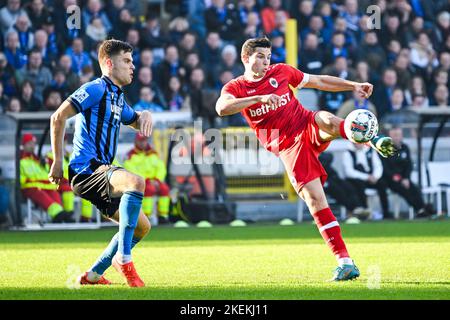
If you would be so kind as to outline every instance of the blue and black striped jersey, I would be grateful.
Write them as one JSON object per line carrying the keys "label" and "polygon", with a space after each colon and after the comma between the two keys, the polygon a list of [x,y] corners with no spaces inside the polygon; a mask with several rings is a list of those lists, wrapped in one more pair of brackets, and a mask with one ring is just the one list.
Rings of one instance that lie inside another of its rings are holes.
{"label": "blue and black striped jersey", "polygon": [[73,151],[70,160],[69,168],[76,174],[80,173],[89,174],[93,172],[99,164],[111,164],[115,156],[117,148],[120,125],[121,123],[128,125],[134,122],[137,118],[137,114],[125,101],[123,91],[106,76],[102,77],[87,83],[82,86],[71,95],[68,99],[78,113],[76,116],[75,131],[73,142]]}

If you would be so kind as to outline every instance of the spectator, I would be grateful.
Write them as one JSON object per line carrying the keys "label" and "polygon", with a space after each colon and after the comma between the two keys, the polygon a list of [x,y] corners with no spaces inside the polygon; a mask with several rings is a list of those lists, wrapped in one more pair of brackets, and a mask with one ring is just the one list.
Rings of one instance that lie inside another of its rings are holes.
{"label": "spectator", "polygon": [[291,12],[294,12],[293,16],[297,21],[297,27],[298,33],[299,33],[307,27],[309,26],[309,21],[313,13],[314,8],[314,4],[312,0],[303,0],[301,1],[291,1],[292,5]]}
{"label": "spectator", "polygon": [[141,30],[140,36],[141,42],[141,48],[148,48],[152,49],[154,56],[155,63],[157,64],[163,59],[164,55],[164,48],[169,42],[169,38],[167,34],[162,30],[158,16],[153,14],[148,14],[144,26]]}
{"label": "spectator", "polygon": [[61,69],[59,68],[55,68],[53,74],[53,79],[49,87],[50,88],[59,91],[63,100],[65,100],[70,94],[72,92],[67,85],[65,72]]}
{"label": "spectator", "polygon": [[247,22],[244,26],[244,29],[241,36],[239,41],[237,42],[236,47],[242,47],[242,45],[247,39],[260,37],[264,34],[263,33],[261,25],[261,20],[259,14],[255,12],[250,12],[247,17]]}
{"label": "spectator", "polygon": [[202,63],[205,65],[209,66],[213,65],[219,61],[220,61],[222,45],[222,41],[218,33],[216,32],[209,32],[206,39],[206,43],[205,47],[202,52],[201,59]]}
{"label": "spectator", "polygon": [[223,84],[220,83],[220,74],[225,71],[230,71],[232,75],[232,78],[238,77],[240,75],[245,71],[241,63],[238,62],[238,54],[236,49],[234,45],[226,45],[222,50],[220,64],[215,68],[213,68],[213,72],[209,74],[210,78],[208,80],[211,87],[216,87],[220,90],[222,88]]}
{"label": "spectator", "polygon": [[450,52],[441,52],[439,56],[439,66],[440,68],[445,70],[448,72],[450,72]]}
{"label": "spectator", "polygon": [[92,61],[88,53],[84,50],[84,46],[83,42],[81,38],[75,38],[72,42],[72,46],[66,50],[66,54],[69,55],[72,61],[72,71],[81,77],[82,69],[86,66],[92,66]]}
{"label": "spectator", "polygon": [[34,36],[28,16],[25,13],[18,16],[14,25],[9,29],[16,31],[18,35],[19,39],[19,48],[22,52],[26,53],[30,51],[34,45]]}
{"label": "spectator", "polygon": [[145,86],[151,88],[155,95],[154,102],[160,105],[163,109],[167,109],[167,104],[161,89],[155,81],[153,81],[153,76],[151,69],[147,67],[141,67],[138,73],[138,79],[132,82],[129,86],[125,87],[126,94],[132,105],[136,104],[140,95],[140,89]]}
{"label": "spectator", "polygon": [[61,36],[56,34],[55,30],[55,26],[53,18],[50,15],[44,22],[42,28],[47,34],[47,47],[49,52],[56,53],[57,57],[62,51],[63,53],[64,44],[62,43],[60,38]]}
{"label": "spectator", "polygon": [[169,80],[168,87],[166,91],[165,98],[168,103],[169,110],[174,112],[187,110],[188,108],[186,101],[186,96],[182,91],[181,82],[179,78],[175,76],[171,76]]}
{"label": "spectator", "polygon": [[403,141],[403,130],[399,127],[394,127],[389,130],[389,136],[392,138],[395,145],[399,151],[397,156],[382,159],[383,167],[383,178],[389,188],[394,192],[400,195],[407,201],[409,205],[413,207],[416,213],[417,217],[423,217],[433,215],[433,210],[431,206],[424,203],[420,189],[412,182],[410,178],[413,167],[413,165],[409,148]]}
{"label": "spectator", "polygon": [[353,31],[357,31],[359,23],[360,18],[360,14],[358,12],[358,4],[357,0],[345,0],[345,3],[340,15],[346,20],[348,28]]}
{"label": "spectator", "polygon": [[132,56],[133,58],[133,64],[137,67],[140,63],[140,56],[141,50],[139,46],[140,40],[140,35],[138,30],[134,28],[130,28],[132,29],[129,29],[126,35],[126,42],[128,42],[133,48]]}
{"label": "spectator", "polygon": [[436,48],[440,48],[441,44],[447,41],[448,37],[450,34],[450,13],[447,11],[441,11],[437,16],[436,22],[436,26],[433,30],[434,34],[434,47]]}
{"label": "spectator", "polygon": [[427,90],[425,82],[421,76],[417,75],[412,78],[408,88],[405,92],[405,98],[407,105],[411,105],[413,101],[413,97],[416,96],[421,96],[425,97],[425,99],[424,103],[427,107],[429,104],[429,100],[427,96]]}
{"label": "spectator", "polygon": [[54,112],[61,105],[62,101],[61,93],[57,90],[50,87],[44,91],[44,111],[50,111]]}
{"label": "spectator", "polygon": [[405,101],[403,91],[402,92],[401,88],[395,88],[392,94],[390,103],[392,107],[392,111],[391,109],[390,112],[394,112],[403,109],[405,106]]}
{"label": "spectator", "polygon": [[444,108],[449,106],[450,105],[449,100],[449,90],[447,86],[443,85],[438,85],[435,90],[433,96],[433,100],[429,101],[431,106],[444,107]]}
{"label": "spectator", "polygon": [[26,11],[29,18],[31,22],[31,24],[35,30],[41,29],[46,20],[51,17],[51,13],[49,9],[45,6],[44,0],[31,0],[26,7]]}
{"label": "spectator", "polygon": [[34,85],[34,97],[42,103],[43,102],[42,97],[44,89],[49,86],[52,80],[52,75],[50,71],[47,67],[43,66],[41,52],[36,50],[32,50],[29,55],[28,60],[28,64],[16,72],[16,76],[18,85],[21,86],[24,80],[30,80]]}
{"label": "spectator", "polygon": [[34,50],[38,50],[40,51],[43,58],[43,63],[46,67],[51,68],[55,67],[58,54],[57,48],[54,46],[50,46],[48,42],[48,36],[46,32],[44,30],[40,29],[35,32],[34,36],[35,40],[35,44],[33,48]]}
{"label": "spectator", "polygon": [[209,91],[210,92],[206,85],[205,78],[205,74],[202,68],[196,68],[192,70],[191,75],[189,81],[189,94],[188,98],[192,113],[193,119],[195,120],[199,118],[205,120],[204,124],[205,128],[209,128],[214,126],[214,122],[216,115],[214,108],[214,102],[208,109],[208,106],[206,97]]}
{"label": "spectator", "polygon": [[175,17],[172,21],[171,20],[168,27],[169,31],[169,35],[171,43],[176,43],[176,44],[180,43],[181,39],[182,39],[184,34],[189,30],[189,23],[187,19],[183,17],[177,16],[179,17]]}
{"label": "spectator", "polygon": [[405,40],[408,45],[409,46],[411,42],[415,41],[419,36],[419,34],[425,30],[424,21],[422,17],[418,16],[417,16],[412,19],[411,23],[408,24],[408,28],[405,31]]}
{"label": "spectator", "polygon": [[395,63],[393,67],[396,72],[398,77],[397,84],[402,90],[406,90],[413,76],[416,72],[416,70],[411,64],[408,55],[400,54],[399,55],[396,59]]}
{"label": "spectator", "polygon": [[268,5],[264,8],[261,11],[261,18],[263,29],[265,34],[269,34],[273,32],[276,27],[276,17],[277,11],[281,11],[281,14],[285,15],[285,19],[289,19],[289,14],[282,6],[282,1],[280,0],[268,0]]}
{"label": "spectator", "polygon": [[106,8],[106,12],[109,20],[114,29],[117,29],[118,24],[120,19],[119,17],[122,10],[127,8],[127,1],[123,0],[112,0]]}
{"label": "spectator", "polygon": [[103,24],[102,19],[101,19],[97,16],[98,17],[93,17],[92,19],[87,26],[85,32],[86,37],[85,39],[86,47],[87,51],[91,51],[97,44],[98,42],[102,42],[106,39],[108,34],[106,28]]}
{"label": "spectator", "polygon": [[437,86],[442,85],[449,87],[449,78],[448,73],[449,72],[444,69],[440,68],[434,70],[432,79],[432,83],[428,86],[429,92],[428,96],[429,95],[432,101],[432,96]]}
{"label": "spectator", "polygon": [[36,145],[36,137],[31,134],[24,134],[22,138],[22,150],[20,158],[20,179],[22,195],[47,212],[48,215],[52,218],[52,222],[56,223],[65,222],[74,222],[71,214],[67,213],[63,210],[60,194],[57,191],[58,186],[50,183],[48,179],[48,172],[41,163],[40,159],[34,152]]}
{"label": "spectator", "polygon": [[82,15],[82,19],[84,26],[85,30],[87,29],[88,25],[92,22],[95,17],[101,19],[102,24],[106,30],[106,34],[110,32],[112,28],[112,26],[107,15],[103,9],[103,5],[101,0],[88,0],[86,6],[84,6],[81,13]]}
{"label": "spectator", "polygon": [[22,68],[26,64],[28,59],[27,55],[20,50],[19,45],[19,39],[18,34],[15,30],[11,30],[6,33],[6,41],[5,54],[8,64],[12,66],[15,70]]}
{"label": "spectator", "polygon": [[323,18],[322,17],[317,15],[313,15],[310,19],[309,22],[309,26],[303,30],[300,34],[301,42],[303,43],[306,35],[309,33],[313,33],[316,34],[319,40],[319,43],[322,47],[329,43],[331,38],[332,28],[328,29],[325,29],[324,26]]}
{"label": "spectator", "polygon": [[72,60],[70,56],[66,54],[64,55],[63,55],[59,58],[58,67],[59,68],[64,72],[69,92],[73,92],[79,87],[80,83],[79,75],[75,73],[72,69]]}
{"label": "spectator", "polygon": [[[377,153],[372,151],[372,149],[363,144],[353,144],[351,148],[343,154],[342,162],[344,166],[344,174],[348,181],[352,184],[361,203],[366,204],[363,206],[367,207],[367,197],[365,193],[365,189],[377,189],[380,200],[382,209],[382,216],[386,219],[393,216],[389,213],[387,195],[386,191],[387,187],[384,181],[382,180],[383,168],[381,161]],[[372,213],[376,220],[379,217],[373,213]]]}
{"label": "spectator", "polygon": [[407,45],[404,39],[404,31],[401,26],[399,17],[396,15],[387,15],[385,19],[385,26],[382,27],[382,37],[380,33],[380,43],[384,50],[386,51],[390,42],[394,39],[400,43],[401,47],[405,47]]}
{"label": "spectator", "polygon": [[155,92],[149,87],[144,86],[146,87],[141,87],[139,95],[139,100],[134,106],[133,104],[133,109],[136,111],[142,111],[147,110],[153,112],[160,112],[164,111],[163,107],[160,105],[154,102]]}
{"label": "spectator", "polygon": [[137,72],[139,72],[140,68],[145,67],[147,67],[151,69],[152,73],[154,73],[156,72],[155,68],[154,59],[153,53],[151,49],[143,49],[140,53],[140,55],[137,64]]}
{"label": "spectator", "polygon": [[7,5],[0,9],[0,24],[1,32],[4,33],[13,26],[19,16],[25,14],[26,16],[26,12],[25,10],[21,8],[21,0],[8,0]]}
{"label": "spectator", "polygon": [[3,87],[3,93],[8,96],[12,96],[16,94],[17,92],[17,88],[15,76],[15,71],[13,67],[8,62],[5,53],[1,52],[0,53],[0,83],[2,83]]}
{"label": "spectator", "polygon": [[259,7],[256,1],[257,0],[243,0],[238,3],[239,18],[241,25],[245,25],[244,26],[248,24],[249,15],[252,13],[256,14],[257,17],[260,18],[259,13]]}
{"label": "spectator", "polygon": [[137,27],[137,19],[131,13],[129,9],[125,8],[123,8],[119,13],[119,18],[114,27],[109,33],[110,36],[117,39],[124,39],[127,35],[129,31],[130,30]]}
{"label": "spectator", "polygon": [[336,114],[339,117],[345,119],[348,114],[353,111],[359,109],[363,109],[368,110],[375,114],[376,117],[377,113],[375,106],[369,101],[369,100],[362,97],[355,92],[353,92],[353,97],[350,99],[344,102],[339,108]]}
{"label": "spectator", "polygon": [[198,53],[194,52],[187,54],[186,63],[186,79],[190,79],[191,73],[195,68],[201,68],[200,59]]}
{"label": "spectator", "polygon": [[418,36],[417,40],[410,43],[411,51],[411,63],[419,69],[422,70],[422,75],[427,75],[431,70],[431,68],[436,67],[438,63],[437,58],[436,52],[433,48],[428,35],[424,32],[420,32]]}
{"label": "spectator", "polygon": [[377,33],[374,31],[370,31],[365,34],[364,39],[360,45],[358,51],[358,59],[367,61],[369,65],[372,70],[380,70],[384,68],[386,60],[386,55],[382,47],[379,43]]}
{"label": "spectator", "polygon": [[393,39],[389,41],[386,51],[387,63],[390,66],[394,64],[397,59],[398,55],[399,56],[401,49],[401,45],[399,41],[395,39]]}
{"label": "spectator", "polygon": [[388,112],[392,109],[391,101],[391,97],[395,87],[397,86],[397,74],[395,70],[391,68],[386,68],[383,72],[382,83],[375,88],[371,100],[374,104],[377,109],[377,112],[380,118],[384,116]]}
{"label": "spectator", "polygon": [[272,47],[271,54],[272,52],[271,59],[271,64],[278,63],[285,63],[286,61],[286,51],[284,39],[284,34],[276,30],[270,35],[271,37]]}
{"label": "spectator", "polygon": [[299,57],[300,61],[299,62],[300,68],[303,72],[311,74],[320,74],[323,67],[324,53],[322,49],[319,45],[319,41],[317,35],[313,33],[308,33],[305,37],[304,43],[301,50]]}
{"label": "spectator", "polygon": [[345,46],[350,52],[354,52],[357,48],[358,43],[356,35],[356,32],[353,31],[348,29],[347,24],[347,22],[343,17],[337,16],[334,22],[334,33],[340,33],[344,34],[345,40]]}
{"label": "spectator", "polygon": [[27,112],[33,112],[40,111],[41,109],[41,105],[42,105],[40,101],[34,97],[33,93],[34,91],[34,87],[32,82],[28,80],[26,80],[22,83],[21,90],[20,100],[21,102],[21,107],[22,111]]}
{"label": "spectator", "polygon": [[409,106],[411,110],[415,110],[422,109],[428,107],[428,99],[425,95],[419,94],[417,94],[412,96],[412,102],[409,104],[407,105]]}
{"label": "spectator", "polygon": [[185,33],[184,33],[179,43],[179,51],[180,59],[183,61],[187,60],[186,59],[188,54],[192,52],[197,52],[197,40],[196,35],[192,32],[187,32]]}
{"label": "spectator", "polygon": [[186,70],[183,64],[179,58],[178,48],[174,45],[170,45],[166,47],[164,60],[159,64],[158,69],[158,78],[160,87],[165,87],[168,83],[171,76],[177,76],[183,81],[186,74]]}
{"label": "spectator", "polygon": [[12,112],[16,113],[24,111],[22,109],[20,99],[14,96],[9,99],[6,109],[6,112]]}
{"label": "spectator", "polygon": [[211,0],[212,4],[204,13],[205,24],[208,31],[211,32],[217,32],[221,38],[229,42],[234,42],[241,29],[239,13],[233,3],[225,4],[225,0]]}
{"label": "spectator", "polygon": [[324,60],[324,64],[327,65],[335,62],[336,57],[340,56],[344,57],[348,60],[352,61],[353,60],[352,53],[349,49],[345,47],[345,35],[342,33],[336,32],[338,33],[334,33],[331,39],[331,43],[327,46],[327,51],[326,49]]}

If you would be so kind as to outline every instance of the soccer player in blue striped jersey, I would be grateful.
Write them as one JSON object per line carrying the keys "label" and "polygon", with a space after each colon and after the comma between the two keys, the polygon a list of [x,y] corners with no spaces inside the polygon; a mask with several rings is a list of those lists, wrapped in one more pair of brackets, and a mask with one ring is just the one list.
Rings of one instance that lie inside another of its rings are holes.
{"label": "soccer player in blue striped jersey", "polygon": [[148,219],[141,210],[145,181],[139,176],[131,173],[123,168],[112,165],[117,149],[120,125],[128,125],[137,130],[144,136],[150,137],[152,129],[152,117],[149,111],[136,112],[126,103],[122,87],[131,83],[134,69],[132,54],[133,49],[128,43],[112,39],[103,41],[99,49],[98,57],[103,76],[82,86],[66,99],[51,117],[51,143],[54,161],[50,169],[49,180],[53,183],[59,184],[63,176],[62,162],[63,154],[62,146],[66,120],[76,115],[75,132],[73,143],[73,151],[69,166],[69,181],[75,194],[93,203],[103,214],[119,223],[119,231],[112,239],[108,246],[91,268],[77,279],[82,285],[96,284],[111,284],[102,274],[112,265],[123,276],[130,287],[141,287],[145,285],[137,273],[131,258],[131,250],[149,231],[151,226]]}

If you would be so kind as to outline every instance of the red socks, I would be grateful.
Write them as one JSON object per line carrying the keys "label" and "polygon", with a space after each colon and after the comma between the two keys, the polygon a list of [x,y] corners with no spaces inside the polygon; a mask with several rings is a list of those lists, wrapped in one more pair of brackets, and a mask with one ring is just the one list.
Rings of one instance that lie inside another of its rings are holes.
{"label": "red socks", "polygon": [[340,124],[340,134],[343,139],[348,139],[348,137],[346,135],[344,128],[344,122],[346,121],[342,120]]}
{"label": "red socks", "polygon": [[346,247],[341,235],[341,230],[339,225],[337,221],[330,208],[326,208],[317,212],[312,215],[317,226],[323,238],[327,244],[330,248],[337,259],[349,257]]}

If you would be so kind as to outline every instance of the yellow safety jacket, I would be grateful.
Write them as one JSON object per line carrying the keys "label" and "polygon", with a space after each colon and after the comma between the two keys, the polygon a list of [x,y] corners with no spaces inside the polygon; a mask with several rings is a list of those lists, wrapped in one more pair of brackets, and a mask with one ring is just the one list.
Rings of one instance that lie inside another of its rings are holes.
{"label": "yellow safety jacket", "polygon": [[39,158],[34,155],[34,154],[23,152],[21,156],[20,163],[20,181],[22,189],[29,188],[35,188],[49,190],[57,190],[58,185],[51,184],[48,178],[48,172],[45,167],[41,165]]}
{"label": "yellow safety jacket", "polygon": [[124,162],[124,168],[129,171],[138,175],[139,175],[145,179],[157,179],[160,181],[164,181],[166,177],[167,171],[165,163],[159,158],[157,153],[152,149],[146,150],[142,150],[135,148],[129,152],[127,158]]}

